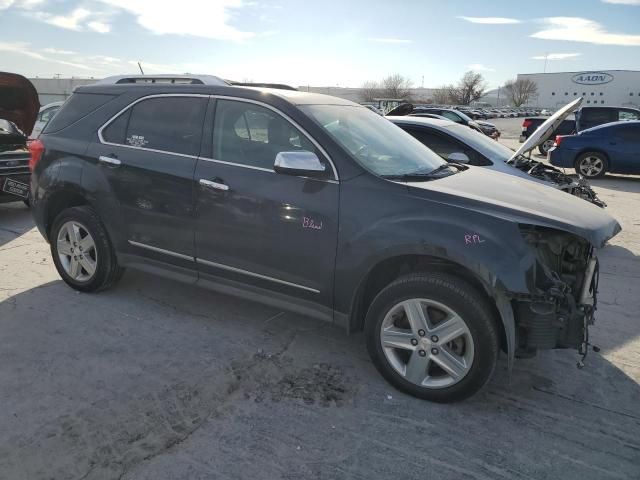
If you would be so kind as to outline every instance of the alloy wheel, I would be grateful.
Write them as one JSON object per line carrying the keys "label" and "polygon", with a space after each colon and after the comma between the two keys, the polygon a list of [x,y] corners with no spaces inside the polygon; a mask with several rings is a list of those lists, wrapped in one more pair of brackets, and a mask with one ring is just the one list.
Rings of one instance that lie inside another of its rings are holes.
{"label": "alloy wheel", "polygon": [[85,226],[76,221],[70,221],[63,224],[58,233],[57,240],[57,254],[64,271],[74,280],[80,282],[87,282],[94,276],[96,271],[98,258],[95,242]]}
{"label": "alloy wheel", "polygon": [[580,160],[579,167],[580,173],[586,177],[593,177],[598,176],[602,172],[604,168],[604,164],[603,160],[599,157],[594,155],[588,155]]}
{"label": "alloy wheel", "polygon": [[446,305],[429,299],[409,299],[394,305],[387,313],[381,325],[380,339],[385,356],[394,370],[407,380],[416,385],[429,388],[444,388],[455,384],[464,378],[471,368],[474,358],[474,342],[468,327],[464,320],[459,315]]}

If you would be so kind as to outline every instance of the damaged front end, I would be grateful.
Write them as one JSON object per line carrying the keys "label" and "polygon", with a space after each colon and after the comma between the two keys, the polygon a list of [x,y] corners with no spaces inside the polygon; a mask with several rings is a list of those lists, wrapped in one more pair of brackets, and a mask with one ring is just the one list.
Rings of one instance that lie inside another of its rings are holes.
{"label": "damaged front end", "polygon": [[602,209],[607,206],[605,202],[600,199],[587,181],[581,176],[574,178],[562,172],[559,168],[519,155],[519,156],[509,161],[513,166],[535,178],[551,183],[559,189],[594,204]]}
{"label": "damaged front end", "polygon": [[594,323],[594,315],[597,305],[597,293],[599,273],[598,262],[594,248],[588,241],[573,234],[548,228],[521,224],[520,228],[524,239],[533,249],[536,258],[535,265],[529,273],[530,295],[513,295],[512,300],[516,322],[516,340],[518,347],[516,355],[522,357],[533,356],[538,349],[576,348],[582,357],[578,364],[580,368],[589,347],[589,326]]}

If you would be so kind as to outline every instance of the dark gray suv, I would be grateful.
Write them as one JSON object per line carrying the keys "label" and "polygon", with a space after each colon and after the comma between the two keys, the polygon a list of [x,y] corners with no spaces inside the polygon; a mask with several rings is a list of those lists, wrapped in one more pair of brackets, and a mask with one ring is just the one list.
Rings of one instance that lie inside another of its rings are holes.
{"label": "dark gray suv", "polygon": [[95,85],[78,88],[33,145],[32,202],[36,225],[50,243],[54,262],[63,280],[78,291],[93,292],[113,285],[128,266],[296,311],[340,325],[348,332],[364,330],[371,358],[383,376],[401,390],[432,401],[458,401],[478,391],[492,375],[500,347],[511,361],[517,353],[564,347],[586,349],[587,327],[593,320],[597,264],[594,251],[620,230],[618,223],[601,209],[546,186],[477,168],[448,164],[404,131],[362,106],[337,98],[288,90],[175,83]]}

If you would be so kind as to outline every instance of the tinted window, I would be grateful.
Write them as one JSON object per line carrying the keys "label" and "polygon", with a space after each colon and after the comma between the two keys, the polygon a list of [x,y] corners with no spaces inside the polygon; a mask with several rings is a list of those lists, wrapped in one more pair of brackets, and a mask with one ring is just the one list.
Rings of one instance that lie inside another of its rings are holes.
{"label": "tinted window", "polygon": [[132,109],[128,109],[105,128],[103,132],[103,136],[104,140],[110,143],[124,144],[129,120]]}
{"label": "tinted window", "polygon": [[67,127],[72,124],[91,113],[98,108],[114,98],[112,95],[96,94],[75,93],[64,103],[60,109],[46,126],[43,133],[48,133],[55,132]]}
{"label": "tinted window", "polygon": [[461,123],[461,119],[460,116],[452,112],[448,111],[445,111],[441,112],[441,115],[446,118],[457,123]]}
{"label": "tinted window", "polygon": [[319,155],[314,146],[296,127],[279,115],[271,110],[261,106],[245,102],[235,101],[219,100],[216,107],[213,138],[213,157],[219,160],[272,170],[277,153],[295,151],[311,151]]}
{"label": "tinted window", "polygon": [[121,115],[104,130],[103,136],[106,141],[125,145],[190,155],[198,155],[200,147],[204,117],[208,99],[199,97],[161,97],[144,100],[136,104]]}

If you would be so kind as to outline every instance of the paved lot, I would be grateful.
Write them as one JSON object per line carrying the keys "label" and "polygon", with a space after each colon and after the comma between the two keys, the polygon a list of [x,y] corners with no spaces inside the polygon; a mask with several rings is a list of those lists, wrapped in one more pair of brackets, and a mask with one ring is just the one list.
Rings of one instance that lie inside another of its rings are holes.
{"label": "paved lot", "polygon": [[436,405],[414,399],[389,388],[369,362],[361,335],[347,337],[335,327],[292,314],[140,273],[129,271],[115,289],[96,295],[79,294],[63,285],[53,268],[47,245],[33,227],[28,211],[20,204],[0,205],[0,479],[70,479],[336,479],[406,478],[411,479],[640,479],[640,257],[640,177],[612,177],[593,183],[625,228],[601,253],[602,269],[598,322],[591,335],[603,351],[589,354],[585,370],[575,369],[576,355],[571,351],[545,352],[534,359],[518,362],[510,382],[503,357],[493,380],[481,394],[462,404]]}

